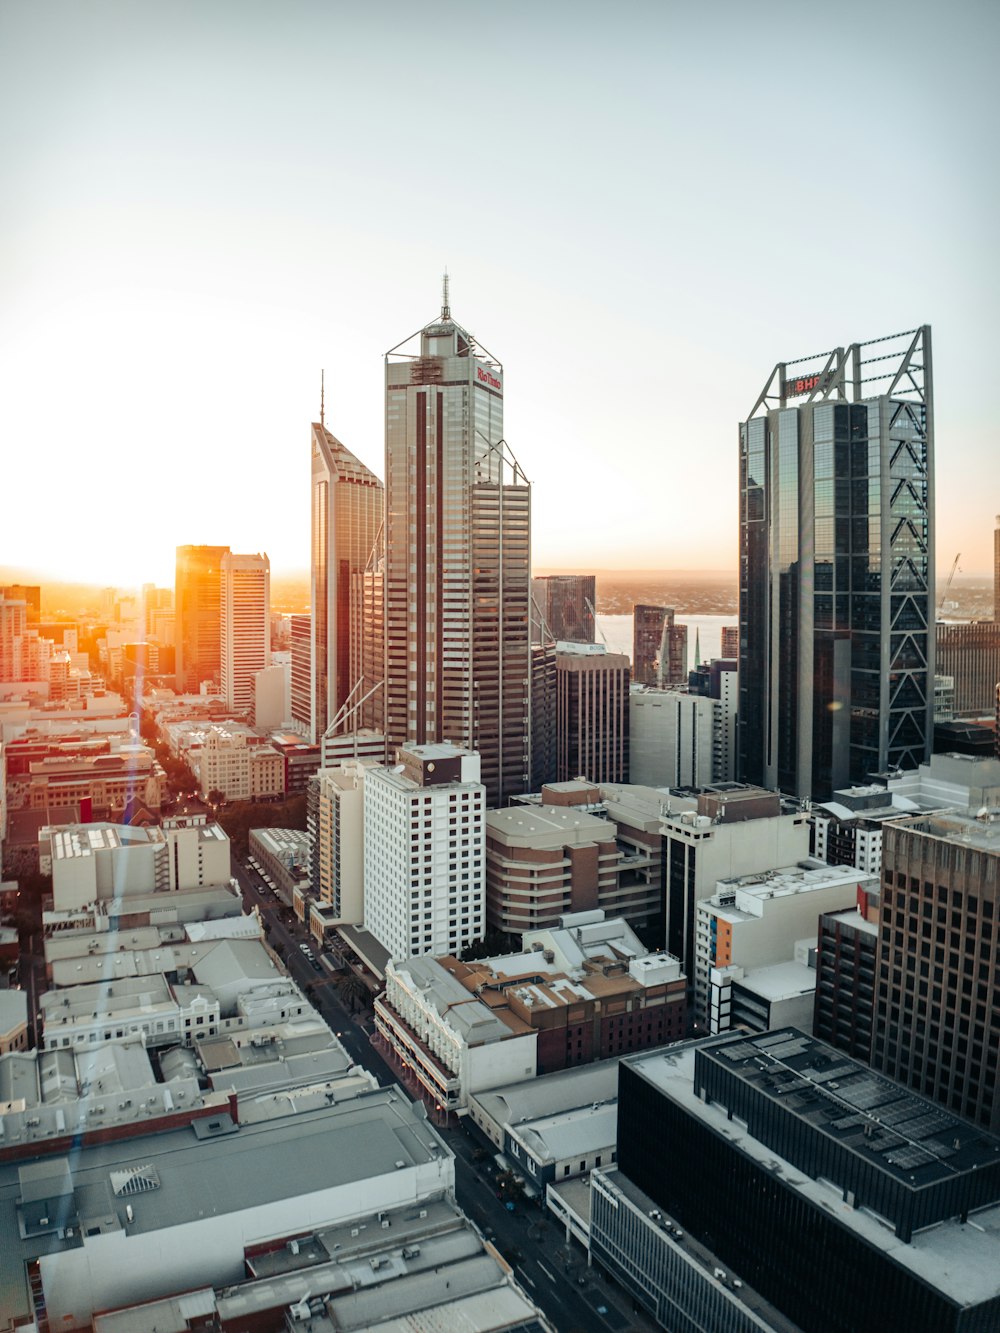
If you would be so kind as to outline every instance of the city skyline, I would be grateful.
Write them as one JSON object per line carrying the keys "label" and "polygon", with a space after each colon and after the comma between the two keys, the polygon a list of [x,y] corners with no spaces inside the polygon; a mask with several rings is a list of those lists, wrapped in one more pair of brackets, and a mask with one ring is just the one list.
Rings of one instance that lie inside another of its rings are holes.
{"label": "city skyline", "polygon": [[[806,58],[787,61],[780,81],[762,77],[779,51],[806,51],[797,12],[779,3],[752,14],[732,5],[710,15],[636,6],[607,25],[598,9],[510,7],[488,37],[441,4],[399,54],[379,33],[405,14],[349,15],[315,4],[172,7],[168,14],[108,3],[84,16],[74,5],[8,9],[0,18],[0,106],[19,131],[0,152],[8,198],[0,261],[5,485],[13,495],[41,494],[40,456],[64,484],[47,489],[44,527],[28,504],[6,514],[0,563],[100,582],[168,581],[177,544],[224,541],[235,550],[269,549],[275,573],[308,567],[304,434],[317,413],[323,368],[330,430],[378,474],[384,446],[379,362],[395,331],[432,318],[444,267],[471,331],[502,347],[513,398],[506,426],[533,478],[536,569],[736,569],[737,490],[733,426],[751,408],[760,364],[825,346],[844,327],[864,338],[930,320],[936,344],[939,563],[959,549],[966,572],[989,572],[1000,465],[988,412],[994,180],[981,170],[996,131],[987,60],[1000,16],[970,2],[951,10],[844,7]],[[461,108],[470,146],[427,175],[399,136],[411,109],[432,106],[424,71],[440,70],[448,108]],[[850,141],[852,189],[883,181],[856,222],[827,221],[837,198],[818,149],[791,150],[803,125]],[[899,108],[921,90],[920,151],[906,178],[921,202],[904,215],[892,165],[900,150]],[[858,95],[857,40],[868,51],[893,50],[877,98]],[[197,493],[212,494],[212,521],[186,519]],[[445,200],[462,200],[460,224],[441,226]],[[776,224],[764,197],[787,200]],[[224,446],[238,426],[239,457]]]}

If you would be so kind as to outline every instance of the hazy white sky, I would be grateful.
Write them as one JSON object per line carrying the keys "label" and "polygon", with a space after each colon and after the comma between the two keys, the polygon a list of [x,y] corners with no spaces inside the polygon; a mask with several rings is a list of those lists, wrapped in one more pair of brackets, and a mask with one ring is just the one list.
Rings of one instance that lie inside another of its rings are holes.
{"label": "hazy white sky", "polygon": [[1000,511],[1000,441],[988,404],[994,398],[998,295],[995,59],[1000,16],[996,3],[682,3],[352,4],[306,0],[177,0],[156,4],[5,0],[0,14],[0,562],[109,582],[172,581],[174,545],[197,541],[268,552],[279,570],[308,564],[308,422],[317,415],[320,367],[327,369],[327,425],[381,476],[383,465],[382,353],[436,314],[443,267],[452,273],[452,313],[505,363],[505,434],[534,486],[533,552],[537,567],[736,567],[736,432],[775,361],[930,322],[934,333],[939,568],[989,569],[994,514]]}

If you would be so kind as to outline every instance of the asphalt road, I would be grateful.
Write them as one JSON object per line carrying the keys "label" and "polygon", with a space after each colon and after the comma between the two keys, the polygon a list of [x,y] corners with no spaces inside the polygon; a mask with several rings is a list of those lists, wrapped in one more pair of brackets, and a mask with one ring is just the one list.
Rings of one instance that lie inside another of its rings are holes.
{"label": "asphalt road", "polygon": [[[455,1157],[456,1201],[509,1262],[525,1291],[542,1309],[558,1333],[630,1333],[658,1328],[644,1312],[633,1313],[631,1297],[588,1265],[586,1252],[574,1241],[567,1249],[564,1231],[537,1202],[520,1202],[512,1215],[499,1199],[491,1177],[495,1176],[494,1147],[471,1126],[464,1123],[457,1127],[439,1130]],[[270,925],[269,944],[283,946],[285,970],[303,990],[310,982],[315,989],[311,999],[353,1060],[375,1074],[381,1085],[393,1084],[412,1097],[370,1041],[370,1013],[351,1014],[339,1000],[335,980],[324,967],[317,973],[299,947],[304,942],[316,951],[314,942],[290,910],[278,901],[258,874],[233,858],[233,873],[240,883],[246,911],[256,906]],[[489,1147],[490,1161],[476,1163],[473,1156],[479,1147]]]}

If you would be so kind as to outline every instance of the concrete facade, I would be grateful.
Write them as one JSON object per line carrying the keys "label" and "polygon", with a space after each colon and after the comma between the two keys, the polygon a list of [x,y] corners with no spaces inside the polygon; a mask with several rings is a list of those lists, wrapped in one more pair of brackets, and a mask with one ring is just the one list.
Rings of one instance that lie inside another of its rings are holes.
{"label": "concrete facade", "polygon": [[445,742],[399,749],[395,768],[372,768],[365,777],[364,812],[364,925],[398,962],[419,953],[457,953],[483,936],[485,929],[485,789],[479,779],[479,755]]}

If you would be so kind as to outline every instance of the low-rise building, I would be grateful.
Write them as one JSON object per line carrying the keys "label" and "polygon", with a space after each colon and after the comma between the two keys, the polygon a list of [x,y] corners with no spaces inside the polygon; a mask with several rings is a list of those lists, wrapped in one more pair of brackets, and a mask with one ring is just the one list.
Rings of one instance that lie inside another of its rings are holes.
{"label": "low-rise building", "polygon": [[270,1241],[248,1253],[244,1280],[102,1313],[93,1318],[94,1333],[133,1333],[136,1328],[184,1328],[193,1311],[219,1329],[282,1328],[291,1333],[308,1333],[336,1329],[344,1333],[389,1332],[406,1328],[462,1329],[464,1333],[508,1333],[512,1330],[554,1333],[549,1323],[514,1279],[512,1270],[482,1239],[450,1198],[420,1195],[415,1206],[366,1210],[337,1225]]}
{"label": "low-rise building", "polygon": [[[362,1216],[405,1209],[409,1214],[454,1190],[454,1158],[432,1127],[391,1087],[339,1102],[320,1091],[300,1101],[284,1095],[270,1098],[259,1120],[221,1110],[201,1123],[197,1134],[187,1125],[135,1138],[85,1146],[68,1157],[49,1156],[28,1164],[0,1164],[0,1231],[10,1241],[0,1251],[1,1306],[14,1325],[44,1319],[50,1327],[89,1327],[95,1314],[205,1288],[226,1288],[245,1281],[252,1257],[283,1249],[294,1254],[293,1239],[348,1224],[354,1228]],[[302,1295],[302,1273],[296,1276],[296,1300]],[[118,1327],[137,1328],[127,1317]]]}
{"label": "low-rise building", "polygon": [[52,873],[54,910],[59,911],[82,908],[100,901],[113,902],[148,893],[194,889],[230,883],[230,842],[220,825],[201,816],[169,819],[159,828],[101,822],[43,827],[39,834],[39,863],[43,873]]}
{"label": "low-rise building", "polygon": [[617,1101],[618,1059],[610,1059],[574,1067],[478,1093],[470,1099],[469,1118],[500,1151],[504,1149],[506,1135],[509,1128],[598,1103],[603,1104]]}
{"label": "low-rise building", "polygon": [[530,1077],[682,1038],[686,1029],[685,981],[677,960],[663,954],[649,954],[623,921],[607,921],[600,912],[567,915],[558,929],[528,935],[524,953],[465,963],[450,955],[439,959],[416,958],[386,966],[386,992],[376,1000],[375,1017],[378,1032],[401,1064],[412,1071],[423,1091],[445,1110],[466,1114],[472,1093]]}
{"label": "low-rise building", "polygon": [[151,957],[129,951],[112,955],[96,955],[72,965],[79,983],[51,990],[40,998],[45,1049],[82,1048],[140,1036],[150,1046],[189,1044],[201,1037],[287,1023],[313,1012],[297,986],[276,968],[273,960],[260,940],[223,938],[162,948]]}
{"label": "low-rise building", "polygon": [[27,1050],[29,1043],[28,1020],[28,997],[26,992],[19,989],[0,988],[0,1055]]}
{"label": "low-rise building", "polygon": [[137,800],[154,812],[159,811],[166,780],[165,775],[152,750],[133,743],[122,743],[114,749],[95,754],[48,757],[30,763],[27,783],[17,789],[23,796],[23,803],[28,809],[43,810],[57,806],[76,805],[87,818],[88,813],[111,815],[122,812]]}
{"label": "low-rise building", "polygon": [[444,963],[432,958],[416,957],[397,964],[388,962],[385,993],[375,1001],[376,1030],[412,1072],[437,1107],[462,1113],[467,1109],[469,1096],[479,1090],[532,1076],[536,1071],[536,1036],[530,1025],[506,1013],[501,1017],[460,982]]}
{"label": "low-rise building", "polygon": [[130,1039],[83,1048],[33,1050],[0,1056],[0,1107],[3,1117],[3,1137],[0,1146],[0,1160],[22,1160],[50,1153],[68,1152],[75,1146],[112,1139],[122,1139],[231,1110],[231,1098],[201,1091],[196,1067],[173,1071],[173,1076],[157,1080],[147,1048],[139,1035]]}
{"label": "low-rise building", "polygon": [[609,1060],[558,1072],[478,1094],[470,1100],[470,1118],[493,1141],[534,1192],[543,1192],[548,1184],[584,1175],[595,1168],[611,1166],[617,1159],[617,1100],[618,1060]]}
{"label": "low-rise building", "polygon": [[[698,904],[696,984],[696,1019],[711,1033],[727,1031],[734,1022],[732,988],[754,970],[794,961],[800,941],[815,948],[820,913],[852,907],[866,882],[878,883],[849,867],[830,867],[812,858],[793,866],[719,881],[714,896]],[[778,984],[785,998],[798,998],[798,1017],[812,1016],[812,997],[807,995],[809,976],[801,972],[801,987],[783,974]],[[800,950],[799,965],[809,971],[809,958]]]}
{"label": "low-rise building", "polygon": [[285,759],[276,749],[263,743],[249,744],[245,732],[234,732],[220,726],[206,728],[201,746],[188,751],[187,757],[195,771],[203,800],[217,790],[226,801],[276,799],[285,794]]}
{"label": "low-rise building", "polygon": [[309,887],[310,838],[306,832],[297,829],[265,828],[251,830],[249,834],[250,854],[268,877],[274,882],[276,892],[286,903],[290,904],[296,892]]}

